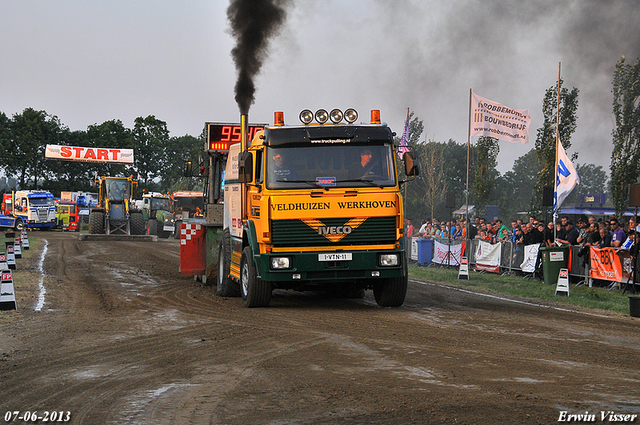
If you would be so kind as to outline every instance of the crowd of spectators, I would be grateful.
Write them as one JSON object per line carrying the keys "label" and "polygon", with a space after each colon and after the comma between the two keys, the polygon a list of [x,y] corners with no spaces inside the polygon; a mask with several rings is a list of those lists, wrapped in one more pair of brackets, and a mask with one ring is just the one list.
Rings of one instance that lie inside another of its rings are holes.
{"label": "crowd of spectators", "polygon": [[[556,223],[555,233],[552,221],[546,223],[531,216],[528,221],[519,220],[512,220],[510,229],[499,219],[489,223],[480,217],[469,223],[469,239],[483,240],[491,243],[510,242],[519,246],[538,244],[545,246],[562,245],[578,245],[582,247],[594,246],[599,247],[610,247],[628,249],[634,244],[636,231],[640,233],[640,228],[632,217],[625,223],[621,223],[615,218],[597,220],[594,216],[578,218],[575,224],[566,216],[562,217]],[[466,239],[467,226],[463,220],[440,222],[436,217],[431,220],[423,220],[419,228],[413,226],[411,220],[406,220],[405,235],[412,237],[423,237],[449,240]]]}

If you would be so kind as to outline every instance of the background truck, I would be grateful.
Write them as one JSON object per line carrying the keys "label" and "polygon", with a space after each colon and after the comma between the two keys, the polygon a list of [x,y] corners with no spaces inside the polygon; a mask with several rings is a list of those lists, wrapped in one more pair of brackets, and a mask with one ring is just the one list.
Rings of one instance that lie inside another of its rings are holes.
{"label": "background truck", "polygon": [[149,235],[158,236],[162,238],[168,238],[175,230],[174,215],[170,212],[171,206],[171,199],[169,195],[163,194],[156,192],[151,192],[143,194],[142,205],[142,209],[143,219],[146,224],[145,227]]}
{"label": "background truck", "polygon": [[89,232],[92,234],[107,234],[144,235],[144,223],[142,212],[132,207],[133,186],[138,184],[133,180],[133,176],[128,177],[96,177],[95,184],[99,186],[99,192],[98,205],[90,209],[89,220]]}
{"label": "background truck", "polygon": [[175,222],[175,237],[179,238],[179,231],[180,227],[183,222],[189,222],[189,219],[204,217],[204,195],[202,191],[194,191],[182,190],[174,192],[171,196],[171,209]]}
{"label": "background truck", "polygon": [[59,229],[71,231],[79,231],[78,214],[78,208],[76,203],[74,202],[63,200],[58,200],[55,202],[56,210],[56,218],[57,228]]}
{"label": "background truck", "polygon": [[2,210],[5,215],[14,217],[16,222],[16,226],[19,227],[23,225],[31,229],[38,228],[44,230],[48,230],[56,227],[55,206],[53,194],[47,191],[39,190],[20,190],[3,196],[3,203]]}
{"label": "background truck", "polygon": [[[372,111],[371,124],[356,125],[357,114],[354,110],[311,113],[307,110],[300,114],[302,125],[285,127],[283,113],[276,113],[274,125],[251,131],[243,114],[241,123],[242,133],[240,143],[230,144],[227,151],[212,148],[218,141],[212,140],[210,124],[207,130],[209,159],[208,203],[206,210],[205,262],[208,279],[215,275],[218,294],[224,296],[240,295],[246,307],[268,306],[273,289],[316,290],[331,291],[348,296],[362,296],[364,290],[371,289],[379,306],[399,306],[403,304],[407,288],[407,262],[403,235],[404,213],[397,170],[393,134],[388,127],[380,122],[379,111]],[[406,176],[415,176],[419,173],[410,152],[404,155]],[[212,254],[213,228],[221,229],[216,258]],[[220,202],[221,174],[225,161],[224,201]],[[209,269],[216,263],[216,274]],[[333,124],[325,124],[330,117]],[[314,115],[318,122],[312,125]]]}

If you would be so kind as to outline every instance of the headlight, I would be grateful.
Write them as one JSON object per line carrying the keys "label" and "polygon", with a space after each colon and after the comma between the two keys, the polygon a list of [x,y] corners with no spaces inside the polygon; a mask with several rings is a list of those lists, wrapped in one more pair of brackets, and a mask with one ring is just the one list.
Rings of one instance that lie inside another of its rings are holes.
{"label": "headlight", "polygon": [[357,120],[358,116],[358,114],[356,110],[352,108],[350,108],[345,111],[345,118],[349,124],[353,123]]}
{"label": "headlight", "polygon": [[327,111],[323,109],[319,109],[315,114],[316,121],[321,124],[324,124],[328,119],[329,118],[328,113]]}
{"label": "headlight", "polygon": [[379,265],[383,267],[388,266],[397,266],[399,263],[399,259],[398,254],[381,254],[379,258]]}
{"label": "headlight", "polygon": [[289,257],[271,257],[270,264],[271,264],[270,268],[273,270],[290,269],[291,267],[291,258]]}
{"label": "headlight", "polygon": [[330,114],[330,119],[332,122],[332,123],[336,124],[340,123],[343,119],[343,114],[341,110],[337,109],[333,109]]}
{"label": "headlight", "polygon": [[311,122],[313,119],[313,114],[311,110],[305,109],[300,113],[299,118],[302,123],[307,124],[311,123]]}

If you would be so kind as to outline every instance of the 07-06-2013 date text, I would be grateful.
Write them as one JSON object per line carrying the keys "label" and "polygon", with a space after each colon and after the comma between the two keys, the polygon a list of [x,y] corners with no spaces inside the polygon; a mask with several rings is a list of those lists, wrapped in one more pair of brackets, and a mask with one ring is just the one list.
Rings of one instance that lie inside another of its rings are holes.
{"label": "07-06-2013 date text", "polygon": [[5,422],[10,422],[19,421],[32,423],[39,422],[69,422],[71,419],[71,412],[67,411],[49,411],[39,412],[35,411],[33,412],[27,411],[23,412],[19,411],[7,411],[4,416]]}

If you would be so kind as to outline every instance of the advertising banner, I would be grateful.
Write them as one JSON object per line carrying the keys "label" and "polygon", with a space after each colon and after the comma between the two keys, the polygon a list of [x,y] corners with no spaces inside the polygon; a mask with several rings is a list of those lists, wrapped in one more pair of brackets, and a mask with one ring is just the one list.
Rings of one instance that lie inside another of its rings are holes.
{"label": "advertising banner", "polygon": [[58,145],[46,145],[45,159],[62,160],[87,162],[108,163],[134,164],[134,154],[133,149],[105,148],[81,147]]}
{"label": "advertising banner", "polygon": [[460,265],[460,261],[466,245],[465,243],[448,245],[442,243],[437,240],[434,240],[434,253],[432,262],[438,264],[456,266]]}
{"label": "advertising banner", "polygon": [[501,244],[491,244],[488,242],[480,240],[476,249],[475,257],[476,259],[476,270],[483,270],[496,273],[499,273],[500,269],[501,253]]}
{"label": "advertising banner", "polygon": [[535,244],[533,245],[526,245],[524,248],[524,260],[522,264],[521,263],[521,268],[522,272],[527,273],[531,273],[535,272],[536,260],[537,260],[540,244]]}
{"label": "advertising banner", "polygon": [[472,94],[472,112],[473,116],[471,120],[471,136],[477,136],[481,137],[486,136],[513,143],[528,143],[528,139],[529,127],[531,120],[528,109],[524,110],[519,110],[506,107],[496,102],[481,97],[476,94]]}
{"label": "advertising banner", "polygon": [[590,247],[590,277],[597,279],[619,282],[629,278],[632,267],[632,260],[629,251],[612,248],[600,248]]}

